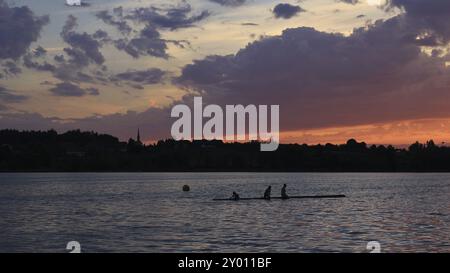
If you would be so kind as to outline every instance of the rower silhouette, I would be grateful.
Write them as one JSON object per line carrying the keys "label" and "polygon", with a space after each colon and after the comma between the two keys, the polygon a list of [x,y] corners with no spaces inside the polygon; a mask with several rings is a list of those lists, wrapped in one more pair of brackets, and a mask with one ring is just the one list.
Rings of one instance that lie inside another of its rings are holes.
{"label": "rower silhouette", "polygon": [[281,190],[281,198],[284,199],[288,199],[289,197],[286,192],[286,188],[287,186],[288,185],[284,184]]}
{"label": "rower silhouette", "polygon": [[233,200],[238,201],[240,198],[239,194],[237,194],[234,190],[230,199]]}
{"label": "rower silhouette", "polygon": [[271,196],[271,186],[267,186],[269,187],[265,190],[264,195],[264,199],[270,200]]}

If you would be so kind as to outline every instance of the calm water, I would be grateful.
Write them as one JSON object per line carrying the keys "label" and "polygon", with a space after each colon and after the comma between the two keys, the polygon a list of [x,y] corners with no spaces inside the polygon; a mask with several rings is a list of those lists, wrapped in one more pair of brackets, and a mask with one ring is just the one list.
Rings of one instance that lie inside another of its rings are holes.
{"label": "calm water", "polygon": [[[0,174],[0,252],[65,252],[66,243],[73,240],[80,241],[83,252],[302,252],[366,252],[367,241],[378,240],[383,252],[450,252],[450,174],[323,174],[209,173],[171,173],[73,174],[57,173],[53,174]],[[349,198],[337,199],[300,199],[263,201],[215,202],[211,198],[228,196],[236,189],[242,197],[260,196],[267,185],[271,184],[273,188],[272,195],[278,195],[282,183],[288,183],[288,193],[292,195],[346,194]],[[191,185],[191,192],[185,193],[180,190],[185,183]]]}

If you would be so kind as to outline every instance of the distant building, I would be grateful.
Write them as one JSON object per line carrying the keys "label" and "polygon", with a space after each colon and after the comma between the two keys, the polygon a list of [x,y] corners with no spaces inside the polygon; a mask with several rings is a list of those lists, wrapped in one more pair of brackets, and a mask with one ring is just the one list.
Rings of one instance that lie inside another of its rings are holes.
{"label": "distant building", "polygon": [[140,134],[140,130],[138,127],[137,135],[135,143],[136,144],[140,146],[143,146],[143,144],[141,140]]}

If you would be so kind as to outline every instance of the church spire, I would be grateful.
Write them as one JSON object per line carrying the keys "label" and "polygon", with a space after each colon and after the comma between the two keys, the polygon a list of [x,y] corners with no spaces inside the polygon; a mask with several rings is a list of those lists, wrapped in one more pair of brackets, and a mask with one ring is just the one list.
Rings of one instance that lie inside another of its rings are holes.
{"label": "church spire", "polygon": [[137,142],[140,143],[141,143],[140,136],[140,130],[138,127],[137,138]]}

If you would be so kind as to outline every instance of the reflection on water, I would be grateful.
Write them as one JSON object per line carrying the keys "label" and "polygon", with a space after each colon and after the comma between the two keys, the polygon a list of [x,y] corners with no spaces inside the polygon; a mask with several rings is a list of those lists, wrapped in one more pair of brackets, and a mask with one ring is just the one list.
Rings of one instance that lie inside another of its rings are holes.
{"label": "reflection on water", "polygon": [[[0,252],[65,252],[66,243],[70,241],[80,241],[83,252],[331,252],[366,252],[366,244],[370,241],[380,241],[382,252],[450,252],[450,246],[450,174],[323,174],[211,173],[168,173],[56,174],[0,174]],[[267,185],[272,184],[272,195],[278,195],[283,183],[288,183],[288,193],[292,195],[347,194],[347,199],[321,199],[261,200],[230,202],[215,202],[210,199],[228,197],[234,189],[243,197],[261,196]],[[191,192],[183,192],[182,187],[185,183],[191,186]]]}

